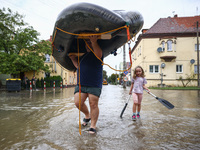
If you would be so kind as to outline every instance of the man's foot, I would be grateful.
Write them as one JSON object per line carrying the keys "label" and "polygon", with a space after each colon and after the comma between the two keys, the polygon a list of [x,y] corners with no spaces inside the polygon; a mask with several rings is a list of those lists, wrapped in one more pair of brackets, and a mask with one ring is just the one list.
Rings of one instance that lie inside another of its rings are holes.
{"label": "man's foot", "polygon": [[140,119],[140,114],[137,114],[137,119]]}
{"label": "man's foot", "polygon": [[91,118],[88,119],[84,118],[83,121],[82,125],[83,127],[87,126],[89,122],[91,119]]}
{"label": "man's foot", "polygon": [[96,129],[92,128],[90,128],[89,131],[90,134],[95,134],[96,133]]}
{"label": "man's foot", "polygon": [[133,121],[136,121],[136,115],[133,115],[132,118]]}

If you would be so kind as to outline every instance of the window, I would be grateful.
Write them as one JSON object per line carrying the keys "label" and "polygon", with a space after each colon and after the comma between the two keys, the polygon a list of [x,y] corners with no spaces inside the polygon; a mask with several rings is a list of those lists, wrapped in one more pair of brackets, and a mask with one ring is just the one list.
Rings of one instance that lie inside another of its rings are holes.
{"label": "window", "polygon": [[[195,44],[195,51],[197,51],[197,44]],[[200,49],[200,43],[199,45],[199,51]]]}
{"label": "window", "polygon": [[48,54],[45,55],[46,59],[45,62],[50,62],[50,55]]}
{"label": "window", "polygon": [[45,72],[45,77],[50,77],[50,73]]}
{"label": "window", "polygon": [[[197,74],[198,74],[197,67],[197,65],[194,65],[194,73]],[[199,72],[200,70],[200,65],[199,67]]]}
{"label": "window", "polygon": [[70,85],[72,82],[72,77],[70,75]]}
{"label": "window", "polygon": [[139,53],[141,56],[141,45],[139,48]]}
{"label": "window", "polygon": [[161,45],[162,43],[162,51],[166,50],[165,49],[165,41],[162,41]]}
{"label": "window", "polygon": [[167,42],[167,51],[172,51],[172,42],[173,41],[169,40]]}
{"label": "window", "polygon": [[150,65],[149,68],[149,72],[152,73],[158,73],[159,71],[159,65]]}
{"label": "window", "polygon": [[176,73],[183,73],[183,65],[176,65]]}
{"label": "window", "polygon": [[137,49],[135,52],[135,61],[137,57]]}

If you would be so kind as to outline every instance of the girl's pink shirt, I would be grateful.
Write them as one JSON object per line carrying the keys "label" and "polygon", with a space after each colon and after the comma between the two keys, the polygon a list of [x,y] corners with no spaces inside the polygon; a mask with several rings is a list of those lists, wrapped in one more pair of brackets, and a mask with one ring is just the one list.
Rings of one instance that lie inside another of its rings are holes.
{"label": "girl's pink shirt", "polygon": [[143,93],[143,85],[146,84],[147,84],[146,78],[140,77],[136,77],[135,81],[132,77],[132,79],[131,82],[135,84],[134,85],[132,91],[132,92],[137,93]]}

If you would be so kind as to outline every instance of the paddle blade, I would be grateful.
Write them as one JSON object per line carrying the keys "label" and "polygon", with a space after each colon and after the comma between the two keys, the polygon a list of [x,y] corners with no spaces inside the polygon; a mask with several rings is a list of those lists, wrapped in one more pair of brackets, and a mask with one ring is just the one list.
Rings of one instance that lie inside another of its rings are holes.
{"label": "paddle blade", "polygon": [[175,106],[168,101],[164,99],[156,97],[157,100],[159,100],[159,102],[169,109],[173,109],[174,107]]}

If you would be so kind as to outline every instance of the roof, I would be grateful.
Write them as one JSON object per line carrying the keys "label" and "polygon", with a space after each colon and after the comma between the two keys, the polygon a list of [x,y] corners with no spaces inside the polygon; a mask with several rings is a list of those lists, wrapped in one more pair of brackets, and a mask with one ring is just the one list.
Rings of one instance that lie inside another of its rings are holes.
{"label": "roof", "polygon": [[[177,14],[175,17],[161,18],[147,31],[144,34],[167,33],[180,33],[196,32],[196,23],[198,20],[200,24],[200,16],[186,17],[177,17]],[[199,29],[200,31],[200,28]]]}
{"label": "roof", "polygon": [[199,22],[199,26],[198,30],[200,33],[200,16],[184,17],[177,17],[177,15],[173,16],[175,17],[161,18],[149,29],[143,29],[142,32],[137,39],[137,40],[132,50],[132,52],[134,51],[137,46],[143,38],[157,38],[174,36],[175,37],[183,36],[192,37],[196,36],[197,28],[197,21]]}

